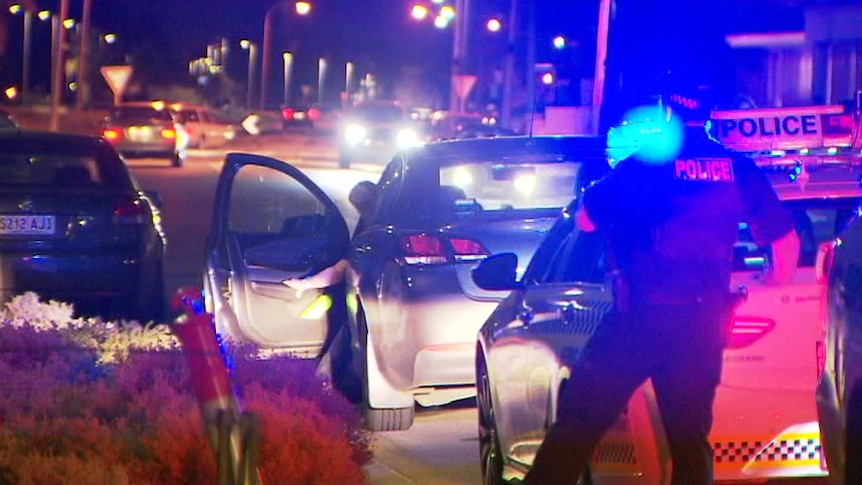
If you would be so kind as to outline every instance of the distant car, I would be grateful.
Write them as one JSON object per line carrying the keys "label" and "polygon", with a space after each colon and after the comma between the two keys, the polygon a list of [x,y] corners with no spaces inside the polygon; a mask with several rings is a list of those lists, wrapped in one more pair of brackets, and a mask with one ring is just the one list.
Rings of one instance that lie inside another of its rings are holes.
{"label": "distant car", "polygon": [[179,103],[171,103],[169,108],[175,113],[177,121],[182,124],[189,138],[189,147],[198,149],[223,146],[236,137],[236,129],[232,124],[224,120],[221,113],[207,106]]}
{"label": "distant car", "polygon": [[[208,247],[205,292],[219,332],[224,338],[252,342],[267,349],[317,357],[327,337],[332,340],[335,385],[362,406],[367,428],[378,431],[407,429],[412,425],[415,405],[432,406],[475,396],[475,334],[503,294],[481,290],[470,280],[470,270],[491,252],[512,251],[526,261],[578,187],[606,169],[603,139],[588,137],[517,137],[439,142],[400,152],[389,161],[374,189],[375,209],[363,217],[350,243],[344,217],[330,199],[300,171],[281,161],[244,154],[229,154],[216,191],[215,222]],[[282,281],[315,273],[343,258],[350,260],[345,283],[347,326],[329,328],[324,311],[333,303],[322,290],[297,292]]]}
{"label": "distant car", "polygon": [[283,121],[283,126],[285,130],[300,129],[309,129],[313,128],[313,120],[309,113],[309,108],[306,106],[285,106],[281,110]]}
{"label": "distant car", "polygon": [[497,119],[476,113],[441,113],[430,122],[429,137],[434,140],[473,138],[516,135],[514,131],[497,125]]}
{"label": "distant car", "polygon": [[[822,244],[830,242],[862,204],[861,171],[838,163],[823,164],[814,156],[809,164],[792,156],[787,159],[759,160],[784,204],[792,211],[802,246],[794,281],[782,286],[766,286],[759,282],[768,265],[770,249],[753,244],[748,226],[741,222],[733,259],[733,288],[744,287],[745,299],[736,308],[725,353],[722,378],[715,399],[715,416],[710,437],[715,453],[715,482],[763,482],[767,480],[827,476],[821,461],[815,390],[823,341],[820,302],[815,263]],[[484,483],[502,483],[524,477],[550,424],[555,421],[559,389],[569,374],[577,372],[577,357],[612,307],[603,235],[579,232],[573,220],[576,200],[538,247],[522,278],[516,269],[524,261],[518,254],[494,254],[482,262],[473,276],[479,287],[511,291],[479,331],[476,361],[479,445]],[[648,382],[630,399],[629,406],[597,448],[591,466],[592,484],[611,483],[622,474],[641,478],[637,483],[658,485],[670,474],[669,461],[652,388]]]}
{"label": "distant car", "polygon": [[181,167],[185,162],[190,141],[188,134],[174,112],[164,102],[131,102],[118,105],[112,108],[103,123],[103,137],[110,142],[123,157],[163,158],[168,160],[173,167]]}
{"label": "distant car", "polygon": [[421,144],[422,138],[420,131],[422,124],[413,121],[405,108],[398,101],[381,100],[362,101],[342,113],[339,127],[337,144],[339,156],[339,165],[345,169],[355,162],[375,163],[383,166],[397,151]]}
{"label": "distant car", "polygon": [[816,394],[817,398],[822,445],[831,480],[834,485],[846,485],[862,483],[862,465],[858,458],[862,450],[862,218],[857,211],[856,217],[833,243],[824,248],[820,260],[820,277],[824,299],[822,309],[826,335],[825,352],[818,353],[819,363],[823,368]]}
{"label": "distant car", "polygon": [[114,148],[104,140],[93,137],[22,130],[0,132],[0,293],[4,302],[16,294],[32,290],[43,298],[73,303],[79,315],[132,318],[147,321],[161,318],[164,307],[163,262],[165,239],[160,222],[158,194],[142,190]]}

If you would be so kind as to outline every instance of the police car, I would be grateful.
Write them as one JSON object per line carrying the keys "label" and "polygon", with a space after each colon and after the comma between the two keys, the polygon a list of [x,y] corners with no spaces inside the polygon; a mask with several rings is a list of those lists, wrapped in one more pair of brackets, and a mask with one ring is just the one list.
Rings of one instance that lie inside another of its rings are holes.
{"label": "police car", "polygon": [[[862,162],[857,158],[771,150],[755,158],[771,180],[781,200],[792,210],[802,248],[794,281],[782,286],[767,286],[761,282],[769,263],[770,248],[755,245],[745,224],[739,225],[739,239],[734,251],[733,286],[744,288],[747,297],[736,309],[725,354],[722,380],[716,394],[714,425],[710,436],[715,452],[715,477],[718,482],[759,482],[779,478],[827,476],[822,460],[814,393],[823,352],[824,337],[815,264],[822,244],[830,242],[854,215],[862,199]],[[483,325],[478,338],[476,363],[479,443],[485,483],[499,484],[523,478],[555,416],[559,386],[573,370],[566,363],[573,363],[612,305],[601,235],[579,232],[572,218],[576,200],[551,230],[520,279],[516,279],[517,258],[510,254],[497,254],[486,259],[473,273],[479,287],[512,290]],[[626,411],[595,450],[591,470],[592,484],[662,484],[670,477],[670,459],[651,386],[647,383],[633,396]]]}

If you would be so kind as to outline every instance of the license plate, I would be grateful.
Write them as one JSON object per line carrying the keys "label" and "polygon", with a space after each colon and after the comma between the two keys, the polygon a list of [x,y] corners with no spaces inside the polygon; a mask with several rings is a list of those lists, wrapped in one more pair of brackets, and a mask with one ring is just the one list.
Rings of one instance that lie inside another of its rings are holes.
{"label": "license plate", "polygon": [[0,214],[0,235],[12,235],[16,236],[37,235],[51,235],[55,234],[55,216],[51,215],[4,215]]}
{"label": "license plate", "polygon": [[153,136],[153,131],[151,127],[145,126],[132,126],[128,128],[129,139],[133,141],[149,141]]}

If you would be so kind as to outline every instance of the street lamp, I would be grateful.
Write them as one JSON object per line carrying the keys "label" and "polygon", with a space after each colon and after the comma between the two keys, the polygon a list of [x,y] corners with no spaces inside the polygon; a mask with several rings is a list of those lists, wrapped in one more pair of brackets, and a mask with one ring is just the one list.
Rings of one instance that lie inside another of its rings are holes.
{"label": "street lamp", "polygon": [[241,49],[248,50],[248,67],[247,90],[246,108],[251,108],[252,104],[255,67],[256,69],[257,46],[249,40],[243,38],[240,42]]}
{"label": "street lamp", "polygon": [[[281,0],[268,8],[265,14],[264,23],[262,54],[262,68],[261,85],[260,106],[261,110],[266,109],[268,89],[268,82],[270,75],[270,63],[272,43],[271,35],[273,18],[276,11],[282,9],[290,3],[286,0]],[[294,3],[294,10],[298,15],[303,16],[308,15],[311,10],[311,3],[303,1],[298,1]]]}
{"label": "street lamp", "polygon": [[283,52],[282,57],[283,57],[284,71],[284,77],[283,106],[290,106],[290,95],[291,75],[293,60],[293,54],[289,52]]}

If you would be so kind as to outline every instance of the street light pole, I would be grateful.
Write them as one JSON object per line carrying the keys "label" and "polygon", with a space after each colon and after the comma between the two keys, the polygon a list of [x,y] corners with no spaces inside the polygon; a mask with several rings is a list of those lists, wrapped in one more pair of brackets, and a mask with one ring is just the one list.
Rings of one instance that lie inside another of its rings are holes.
{"label": "street light pole", "polygon": [[68,16],[69,0],[61,0],[59,16],[53,17],[52,28],[53,52],[52,75],[52,101],[50,123],[50,131],[58,131],[61,99],[64,88],[63,83],[64,49],[66,41],[65,28],[63,28],[63,23]]}
{"label": "street light pole", "polygon": [[92,0],[84,0],[83,7],[82,26],[79,53],[77,78],[78,86],[78,90],[76,98],[76,109],[80,111],[84,109],[88,102],[90,89],[88,70],[89,44],[91,12],[92,6]]}
{"label": "street light pole", "polygon": [[241,47],[249,52],[248,57],[247,93],[246,108],[251,109],[253,102],[253,87],[255,83],[255,75],[256,66],[257,48],[255,44],[248,40],[242,40],[240,43]]}
{"label": "street light pole", "polygon": [[23,54],[21,98],[22,103],[26,103],[28,95],[28,87],[30,83],[29,79],[30,75],[31,39],[33,13],[29,10],[25,9],[23,13],[24,17],[23,32]]}
{"label": "street light pole", "polygon": [[293,54],[289,52],[283,52],[284,74],[283,104],[285,107],[290,106],[290,93],[291,77],[293,58]]}

